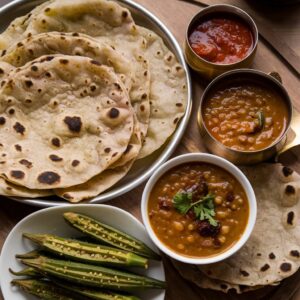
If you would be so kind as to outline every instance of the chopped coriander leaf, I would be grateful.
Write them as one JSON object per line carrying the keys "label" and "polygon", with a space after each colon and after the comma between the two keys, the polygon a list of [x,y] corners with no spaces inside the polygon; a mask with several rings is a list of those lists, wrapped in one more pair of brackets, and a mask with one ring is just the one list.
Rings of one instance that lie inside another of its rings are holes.
{"label": "chopped coriander leaf", "polygon": [[211,225],[216,226],[217,226],[218,223],[217,222],[213,217],[215,216],[215,213],[214,208],[209,208],[205,203],[201,203],[194,207],[194,211],[196,215],[196,217],[200,219],[201,220],[207,220]]}
{"label": "chopped coriander leaf", "polygon": [[218,223],[214,218],[215,214],[214,204],[214,200],[215,196],[211,194],[208,194],[197,201],[196,202],[192,202],[192,193],[183,192],[179,192],[174,196],[173,200],[174,206],[181,214],[187,214],[188,211],[192,209],[198,219],[202,220],[206,220],[212,225],[217,227]]}
{"label": "chopped coriander leaf", "polygon": [[190,206],[192,199],[192,193],[180,192],[179,192],[174,196],[173,201],[175,207],[181,214],[185,214],[190,210],[191,206]]}

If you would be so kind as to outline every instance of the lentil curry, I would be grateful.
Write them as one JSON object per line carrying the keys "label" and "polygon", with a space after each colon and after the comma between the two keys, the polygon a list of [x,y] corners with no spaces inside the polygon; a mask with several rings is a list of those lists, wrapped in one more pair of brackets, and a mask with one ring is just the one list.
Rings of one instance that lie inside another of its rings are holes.
{"label": "lentil curry", "polygon": [[156,183],[151,192],[148,204],[148,212],[151,226],[158,238],[168,247],[179,254],[191,257],[206,257],[213,256],[222,252],[233,246],[239,240],[245,229],[248,221],[249,213],[249,206],[245,192],[238,180],[225,170],[212,164],[197,162],[193,162],[180,165],[166,172]]}
{"label": "lentil curry", "polygon": [[271,145],[282,136],[286,128],[289,117],[287,105],[279,94],[267,87],[253,83],[241,83],[218,90],[204,101],[202,109],[202,114],[205,126],[212,136],[226,146],[232,149],[242,151],[255,151],[264,149]]}

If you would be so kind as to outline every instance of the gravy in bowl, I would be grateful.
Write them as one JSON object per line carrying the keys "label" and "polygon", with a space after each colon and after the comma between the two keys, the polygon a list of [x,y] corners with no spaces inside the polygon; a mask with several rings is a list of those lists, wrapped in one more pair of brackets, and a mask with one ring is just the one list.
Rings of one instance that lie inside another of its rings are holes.
{"label": "gravy in bowl", "polygon": [[249,206],[246,194],[242,186],[236,178],[227,171],[213,164],[201,162],[192,162],[179,165],[171,169],[161,176],[156,183],[151,191],[148,203],[148,213],[151,226],[158,239],[173,251],[185,256],[192,257],[206,257],[213,256],[225,251],[236,243],[242,235],[248,223],[249,211]]}

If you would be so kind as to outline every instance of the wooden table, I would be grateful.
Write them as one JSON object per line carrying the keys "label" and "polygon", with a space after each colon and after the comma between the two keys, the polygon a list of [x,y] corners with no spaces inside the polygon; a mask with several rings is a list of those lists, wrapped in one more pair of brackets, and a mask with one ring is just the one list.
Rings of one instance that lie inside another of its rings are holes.
{"label": "wooden table", "polygon": [[[158,16],[169,28],[182,46],[186,29],[189,22],[193,15],[199,11],[201,7],[177,0],[136,0]],[[295,108],[300,112],[300,92],[299,77],[287,65],[267,42],[260,40],[258,49],[253,68],[259,69],[266,72],[277,71],[281,74],[284,84],[293,100]],[[299,7],[292,6],[284,9],[274,9],[274,14],[270,11],[263,17],[264,11],[259,8],[251,6],[251,14],[261,20],[273,21],[274,26],[278,26],[278,20],[281,27],[275,28],[274,35],[283,35],[282,41],[292,49],[298,56],[300,52],[300,11]],[[217,295],[221,299],[235,299],[235,298],[208,291],[201,290],[192,284],[188,283],[180,277],[167,260],[166,263],[166,270],[168,283],[167,300],[182,300],[213,299]],[[192,73],[193,83],[193,113],[190,120],[188,128],[179,146],[174,153],[175,156],[183,153],[205,151],[205,148],[200,139],[196,123],[196,109],[199,103],[200,97],[205,85],[201,84],[201,80],[196,74]],[[17,222],[29,214],[37,210],[36,208],[17,203],[2,197],[0,199],[0,249],[2,249],[3,244],[7,235]],[[109,204],[125,209],[131,213],[139,219],[141,219],[140,210],[140,199],[144,185],[142,185],[132,191],[114,200],[109,202]],[[300,279],[300,274],[297,274],[282,284],[286,286],[286,293],[284,297],[277,293],[278,288],[273,290],[268,299],[277,300],[300,299],[300,291],[295,294],[295,288],[296,284]],[[222,1],[222,2],[240,4],[244,9],[248,2],[241,0]],[[263,299],[261,298],[253,298],[251,293],[237,299]],[[0,0],[0,4],[2,5],[8,2],[7,0]],[[216,2],[212,0],[206,0],[206,3],[212,4]],[[290,20],[295,20],[292,24]],[[266,26],[270,26],[269,22]],[[206,294],[206,298],[202,297]]]}

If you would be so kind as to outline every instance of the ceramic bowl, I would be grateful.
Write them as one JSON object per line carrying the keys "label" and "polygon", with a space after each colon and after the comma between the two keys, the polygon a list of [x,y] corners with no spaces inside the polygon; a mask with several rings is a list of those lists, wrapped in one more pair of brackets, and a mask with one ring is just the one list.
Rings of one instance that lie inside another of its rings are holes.
{"label": "ceramic bowl", "polygon": [[[198,265],[214,263],[224,260],[239,250],[247,241],[250,236],[255,224],[257,211],[256,198],[252,186],[244,174],[234,165],[230,162],[220,157],[214,155],[203,153],[191,153],[175,157],[159,167],[151,177],[147,183],[143,192],[141,209],[143,221],[146,229],[150,237],[156,246],[163,252],[174,259],[185,263]],[[242,186],[245,191],[249,205],[249,215],[248,222],[244,231],[240,238],[233,246],[222,252],[216,255],[208,257],[189,257],[182,255],[168,247],[157,237],[150,223],[148,211],[148,202],[151,191],[159,178],[169,170],[179,165],[192,162],[201,162],[215,165],[224,169],[234,176]]]}
{"label": "ceramic bowl", "polygon": [[[32,242],[22,238],[22,233],[26,232],[31,233],[46,233],[58,235],[65,237],[70,237],[83,236],[80,232],[74,229],[64,221],[63,213],[69,211],[85,214],[125,232],[141,240],[155,251],[158,251],[149,238],[143,225],[129,213],[121,209],[112,206],[104,205],[77,205],[71,208],[67,206],[63,207],[56,207],[44,209],[36,212],[28,216],[19,222],[13,229],[7,238],[1,252],[0,263],[0,279],[1,289],[5,300],[33,300],[37,298],[24,293],[20,289],[11,286],[10,281],[16,277],[9,273],[8,268],[18,271],[25,267],[15,259],[15,255],[25,253],[32,250],[36,247]],[[133,269],[138,273],[161,280],[165,280],[163,265],[161,261],[158,262],[150,260],[148,270],[143,270]],[[150,290],[146,291],[138,292],[137,295],[146,300],[164,300],[165,290]]]}

